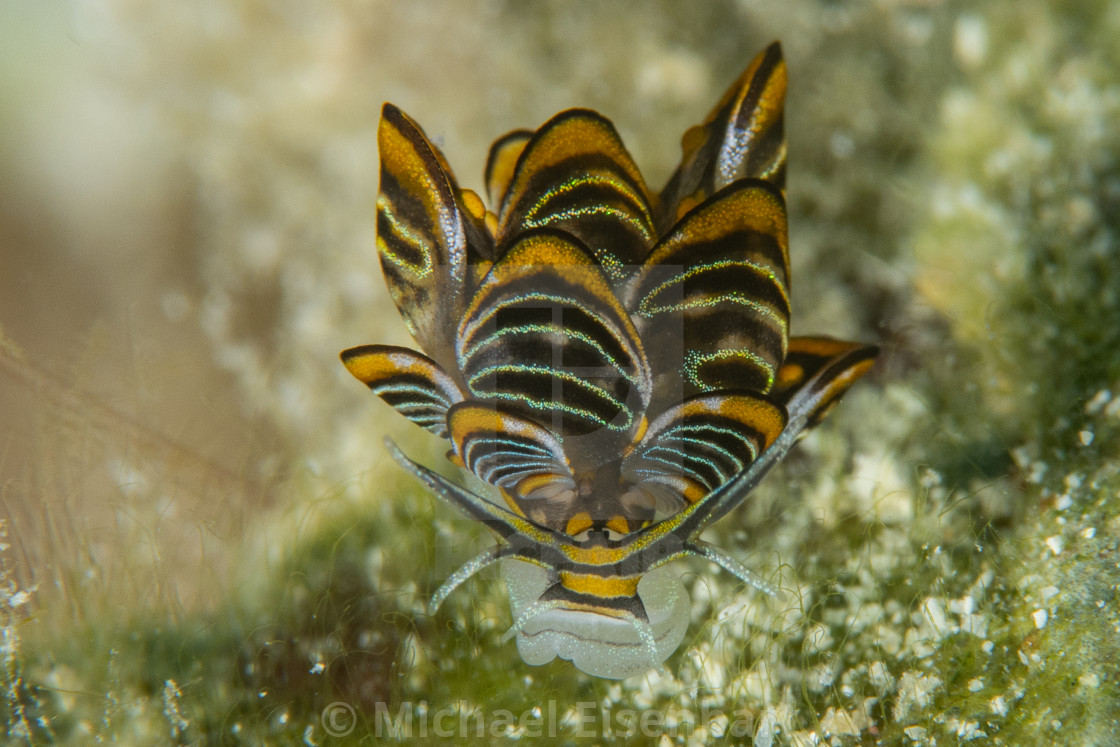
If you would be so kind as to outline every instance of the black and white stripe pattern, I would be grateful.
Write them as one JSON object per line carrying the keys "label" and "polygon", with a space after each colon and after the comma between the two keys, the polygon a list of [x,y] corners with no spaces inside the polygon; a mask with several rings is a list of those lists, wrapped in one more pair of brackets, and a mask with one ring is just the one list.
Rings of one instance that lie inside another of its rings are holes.
{"label": "black and white stripe pattern", "polygon": [[634,430],[649,400],[650,374],[636,330],[591,256],[580,246],[562,233],[538,232],[525,234],[493,267],[475,295],[458,332],[456,356],[467,387],[473,397],[536,420],[563,437],[605,430],[624,435]]}
{"label": "black and white stripe pattern", "polygon": [[658,483],[684,493],[680,497],[685,502],[691,502],[716,489],[747,468],[780,433],[786,422],[784,410],[761,396],[744,393],[703,395],[690,398],[658,417],[633,452],[622,463],[623,478],[639,485],[646,482]]}
{"label": "black and white stripe pattern", "polygon": [[406,348],[380,345],[367,345],[346,350],[341,355],[342,361],[353,375],[368,386],[372,391],[410,421],[443,438],[449,437],[447,423],[448,409],[464,398],[455,381],[426,356]]}
{"label": "black and white stripe pattern", "polygon": [[[784,199],[778,189],[764,180],[742,180],[716,194],[687,214],[655,248],[635,283],[629,305],[638,322],[654,368],[680,365],[683,381],[693,392],[732,389],[746,389],[764,393],[770,389],[783,359],[788,341],[790,309],[787,230]],[[680,328],[682,337],[673,338],[672,330]],[[670,323],[679,314],[678,324]]]}
{"label": "black and white stripe pattern", "polygon": [[464,402],[454,407],[448,415],[448,422],[456,452],[466,468],[487,483],[512,491],[526,478],[543,475],[550,475],[570,488],[574,483],[562,444],[555,434],[531,421],[472,402]]}
{"label": "black and white stripe pattern", "polygon": [[734,181],[745,178],[767,179],[781,189],[785,187],[786,149],[784,134],[784,100],[787,84],[787,72],[779,43],[775,42],[757,56],[709,114],[704,123],[689,130],[684,137],[681,163],[660,194],[661,214],[660,230],[666,230],[688,209]]}
{"label": "black and white stripe pattern", "polygon": [[648,191],[640,173],[609,120],[590,110],[573,109],[558,114],[538,130],[524,147],[500,209],[499,222],[501,237],[515,237],[524,232],[542,228],[560,230],[574,237],[587,248],[612,282],[620,282],[644,257],[657,238]]}

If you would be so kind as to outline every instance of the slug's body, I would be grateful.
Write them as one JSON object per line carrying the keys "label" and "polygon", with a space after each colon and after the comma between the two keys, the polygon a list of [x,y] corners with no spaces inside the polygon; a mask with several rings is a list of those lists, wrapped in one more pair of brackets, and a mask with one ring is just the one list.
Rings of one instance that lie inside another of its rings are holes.
{"label": "slug's body", "polygon": [[787,76],[777,43],[756,58],[703,123],[684,134],[682,162],[660,194],[650,192],[610,122],[594,111],[575,109],[561,112],[535,131],[512,131],[493,145],[485,174],[492,212],[473,191],[459,189],[443,156],[403,112],[386,103],[379,131],[381,166],[377,246],[391,295],[422,352],[376,344],[343,351],[346,368],[405,417],[451,442],[450,459],[498,489],[505,507],[449,483],[393,450],[397,459],[447,502],[493,529],[500,543],[459,570],[434,594],[432,609],[474,572],[503,558],[520,653],[534,665],[561,655],[596,676],[623,677],[656,666],[678,647],[688,623],[685,590],[663,564],[687,554],[701,555],[766,591],[738,562],[698,538],[704,528],[739,504],[762,476],[872,363],[876,348],[824,338],[791,338],[782,110]]}

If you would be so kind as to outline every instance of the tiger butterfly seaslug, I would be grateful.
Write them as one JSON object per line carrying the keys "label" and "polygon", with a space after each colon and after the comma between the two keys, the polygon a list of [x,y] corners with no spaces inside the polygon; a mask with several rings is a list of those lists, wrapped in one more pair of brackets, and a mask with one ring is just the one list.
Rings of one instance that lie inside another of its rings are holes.
{"label": "tiger butterfly seaslug", "polygon": [[459,188],[445,159],[416,123],[392,104],[385,104],[378,132],[381,172],[376,244],[392,299],[423,352],[374,344],[345,350],[340,356],[350,372],[408,419],[451,443],[450,460],[496,488],[505,506],[451,483],[388,445],[395,459],[444,501],[494,531],[499,543],[464,565],[435,592],[431,611],[471,575],[500,559],[510,593],[518,651],[528,664],[542,664],[560,655],[592,675],[619,679],[660,665],[681,643],[689,621],[688,597],[678,577],[662,566],[685,555],[703,556],[764,593],[774,591],[730,556],[699,538],[704,529],[740,504],[764,475],[874,362],[876,347],[821,337],[789,337],[790,316],[783,113],[787,76],[779,45],[775,42],[755,58],[702,124],[684,133],[682,161],[660,194],[651,193],[611,123],[595,111],[571,108],[534,130],[515,130],[493,144],[484,175],[492,212],[473,191]]}

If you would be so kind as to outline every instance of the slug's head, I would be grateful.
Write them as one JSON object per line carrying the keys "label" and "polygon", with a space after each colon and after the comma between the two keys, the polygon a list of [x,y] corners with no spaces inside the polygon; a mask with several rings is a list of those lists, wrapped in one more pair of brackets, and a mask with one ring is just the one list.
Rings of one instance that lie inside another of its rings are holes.
{"label": "slug's head", "polygon": [[600,677],[622,678],[658,667],[679,646],[688,626],[689,599],[678,577],[665,564],[685,554],[697,554],[697,548],[679,541],[691,524],[678,519],[695,511],[682,512],[675,521],[662,522],[615,540],[608,529],[590,529],[578,539],[537,524],[452,483],[406,457],[390,443],[390,451],[402,465],[430,487],[434,494],[489,527],[502,541],[463,566],[442,585],[428,605],[432,613],[455,588],[485,566],[502,560],[502,574],[508,586],[514,622],[506,638],[516,637],[519,652],[528,664],[543,664],[557,657],[571,660],[579,669]]}
{"label": "slug's head", "polygon": [[676,572],[667,567],[659,567],[636,580],[632,595],[606,597],[582,594],[551,578],[548,570],[531,562],[511,559],[502,562],[501,571],[507,585],[515,625],[508,635],[515,635],[519,654],[526,663],[539,666],[557,658],[571,660],[577,668],[594,676],[617,679],[639,674],[659,665],[677,649],[684,637],[689,623],[689,598]]}

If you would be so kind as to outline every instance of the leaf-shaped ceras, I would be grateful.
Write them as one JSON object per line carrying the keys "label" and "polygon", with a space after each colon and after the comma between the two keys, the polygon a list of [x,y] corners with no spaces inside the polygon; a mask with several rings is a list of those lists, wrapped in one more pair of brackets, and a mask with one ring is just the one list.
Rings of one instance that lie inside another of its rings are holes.
{"label": "leaf-shaped ceras", "polygon": [[494,531],[498,543],[454,573],[432,597],[432,610],[476,571],[501,559],[510,592],[518,649],[526,662],[537,665],[560,655],[595,676],[622,677],[656,666],[678,648],[688,624],[685,590],[665,564],[686,554],[705,557],[758,589],[772,591],[735,559],[699,539],[703,529],[738,506],[762,477],[873,363],[875,347],[818,337],[791,337],[783,114],[786,69],[775,43],[757,56],[700,125],[685,132],[681,164],[654,198],[610,121],[593,111],[574,109],[558,114],[535,131],[514,130],[492,146],[484,177],[491,210],[473,192],[459,188],[444,158],[415,122],[387,103],[379,131],[382,171],[378,211],[378,251],[392,297],[423,353],[379,344],[353,348],[341,354],[349,371],[411,421],[450,441],[452,461],[498,489],[502,502],[475,494],[392,451],[437,497]]}
{"label": "leaf-shaped ceras", "polygon": [[[490,404],[513,424],[523,418],[539,423],[563,442],[569,471],[559,483],[529,474],[516,486],[514,500],[529,515],[554,528],[566,529],[572,516],[583,515],[596,523],[622,522],[623,531],[629,531],[628,519],[618,502],[618,454],[629,446],[641,425],[650,394],[650,372],[634,326],[592,258],[581,246],[562,233],[538,230],[523,234],[497,261],[479,289],[459,331],[457,351],[461,369],[473,400]],[[462,449],[455,429],[451,430],[453,441]]]}
{"label": "leaf-shaped ceras", "polygon": [[[764,180],[743,179],[729,185],[685,214],[650,254],[633,288],[631,302],[652,357],[664,368],[678,368],[688,392],[744,389],[765,393],[771,388],[788,347],[790,314],[788,240],[784,199],[776,187]],[[666,335],[666,331],[682,329],[680,341]],[[666,324],[666,318],[680,315],[678,324]]]}
{"label": "leaf-shaped ceras", "polygon": [[459,189],[441,153],[431,144],[417,124],[393,105],[385,104],[377,139],[381,156],[381,181],[377,209],[377,248],[390,294],[415,340],[443,367],[453,363],[453,330],[469,301],[467,269],[492,257],[492,239],[481,223],[479,214],[471,212],[467,206],[479,203],[476,194]]}
{"label": "leaf-shaped ceras", "polygon": [[721,189],[743,178],[763,179],[784,190],[786,175],[786,145],[784,135],[784,101],[787,85],[787,72],[779,44],[775,43],[755,57],[702,123],[689,129],[682,138],[682,159],[660,194],[661,212],[660,228],[666,230],[697,204]]}
{"label": "leaf-shaped ceras", "polygon": [[[631,270],[642,262],[656,238],[651,201],[643,179],[612,124],[602,116],[590,110],[574,109],[557,114],[528,139],[512,172],[500,206],[499,231],[506,242],[524,232],[540,228],[549,228],[566,233],[588,249],[607,277],[614,283],[621,282]],[[499,141],[498,155],[508,142]]]}

